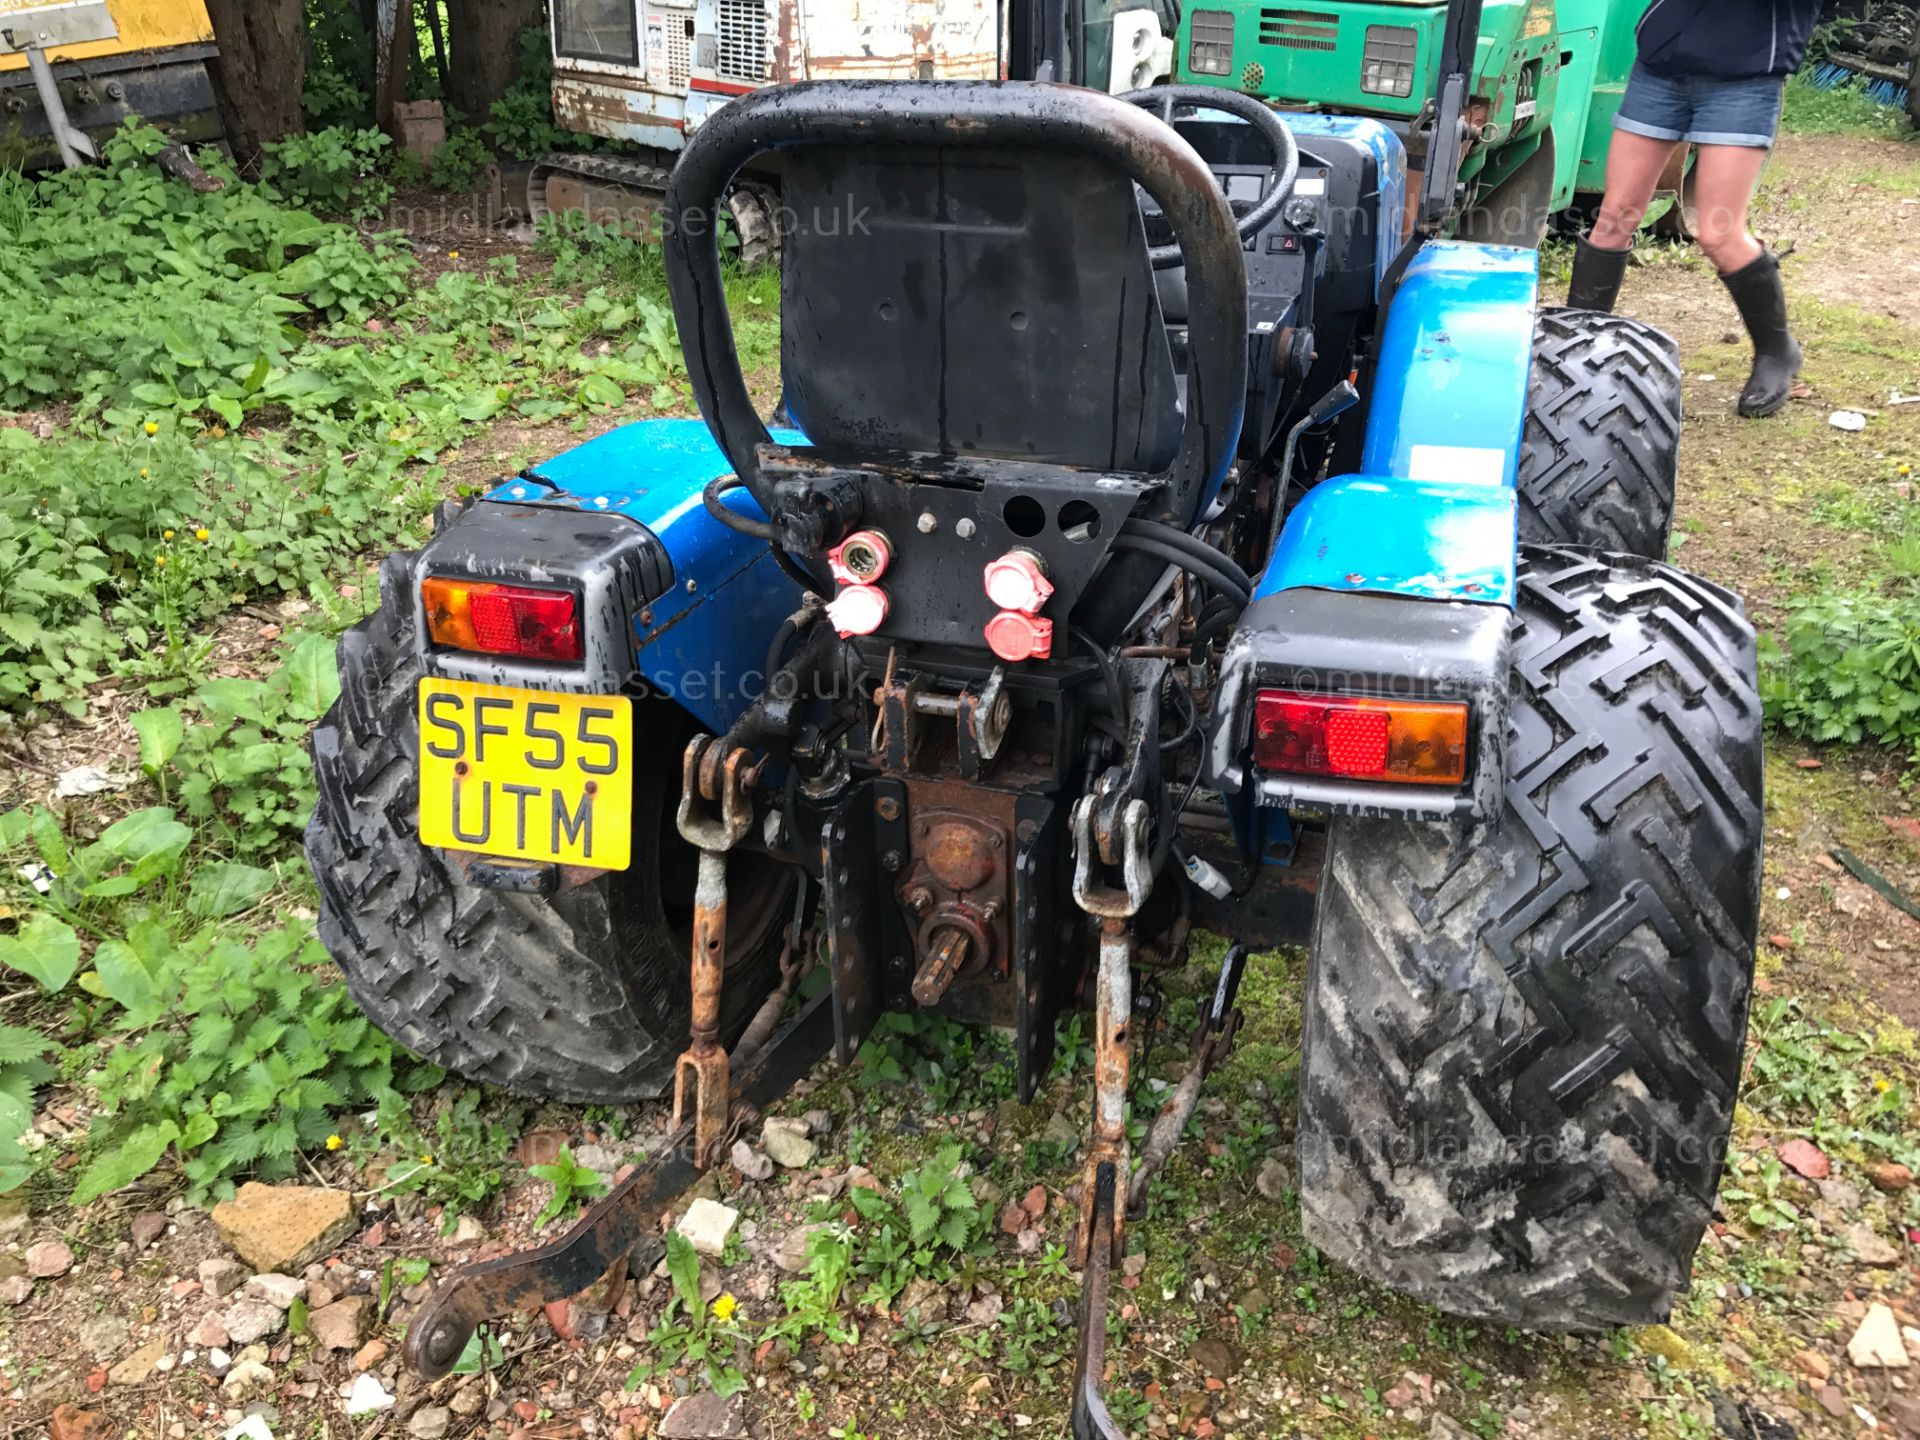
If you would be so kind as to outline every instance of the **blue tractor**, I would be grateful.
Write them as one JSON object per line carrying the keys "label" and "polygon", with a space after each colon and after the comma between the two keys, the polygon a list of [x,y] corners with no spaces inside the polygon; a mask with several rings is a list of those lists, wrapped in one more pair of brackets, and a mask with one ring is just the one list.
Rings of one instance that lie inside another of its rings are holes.
{"label": "blue tractor", "polygon": [[[480,1321],[577,1292],[656,1244],[661,1220],[748,1120],[829,1054],[848,1064],[883,1013],[916,1008],[1012,1031],[1023,1098],[1036,1093],[1063,1008],[1094,1012],[1094,1100],[1075,1258],[1085,1271],[1074,1433],[1116,1435],[1100,1399],[1109,1266],[1238,1023],[1234,994],[1250,952],[1308,942],[1297,1178],[1308,1238],[1354,1270],[1457,1314],[1549,1330],[1651,1322],[1666,1316],[1713,1206],[1741,1063],[1761,876],[1761,749],[1753,635],[1736,596],[1664,564],[1680,413],[1675,347],[1634,321],[1542,307],[1534,252],[1441,240],[1458,165],[1430,165],[1410,202],[1401,139],[1376,120],[1278,113],[1244,95],[1168,86],[1118,98],[1045,78],[1076,74],[1071,30],[1043,13],[1021,82],[822,82],[769,88],[728,104],[688,141],[665,206],[671,297],[703,421],[648,420],[590,442],[443,513],[428,545],[385,563],[382,607],[341,641],[342,697],[313,740],[322,793],[308,836],[326,940],[365,1010],[403,1044],[471,1078],[574,1103],[675,1095],[672,1141],[554,1243],[449,1276],[409,1329],[409,1360],[444,1375]],[[782,429],[762,422],[734,349],[714,220],[740,167],[769,156],[783,178]],[[1129,1042],[1197,928],[1232,940],[1194,1041],[1192,1070],[1130,1154]],[[1476,6],[1455,0],[1427,145],[1460,146]]]}

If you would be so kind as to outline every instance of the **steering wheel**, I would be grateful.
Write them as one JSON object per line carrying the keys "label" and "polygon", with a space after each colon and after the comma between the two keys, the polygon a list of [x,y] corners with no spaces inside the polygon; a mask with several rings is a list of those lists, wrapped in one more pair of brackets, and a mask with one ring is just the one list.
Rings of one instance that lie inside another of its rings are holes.
{"label": "steering wheel", "polygon": [[[1264,196],[1237,219],[1237,231],[1243,244],[1262,230],[1277,214],[1292,190],[1299,170],[1299,149],[1291,130],[1275,111],[1250,95],[1222,88],[1196,85],[1164,85],[1129,92],[1116,97],[1151,112],[1171,127],[1176,109],[1219,111],[1247,122],[1266,144],[1272,156],[1272,183]],[[1149,247],[1149,261],[1154,270],[1170,269],[1183,262],[1178,243]]]}

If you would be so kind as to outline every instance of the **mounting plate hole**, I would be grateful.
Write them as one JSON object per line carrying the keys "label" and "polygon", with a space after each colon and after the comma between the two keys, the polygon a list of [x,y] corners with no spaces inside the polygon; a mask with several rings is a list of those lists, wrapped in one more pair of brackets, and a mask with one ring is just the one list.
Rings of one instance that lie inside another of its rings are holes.
{"label": "mounting plate hole", "polygon": [[1040,534],[1046,527],[1046,511],[1039,501],[1030,496],[1018,495],[1008,499],[1003,508],[1003,519],[1013,533],[1023,538],[1031,538]]}
{"label": "mounting plate hole", "polygon": [[1089,502],[1075,499],[1063,503],[1057,512],[1057,525],[1068,540],[1077,543],[1085,543],[1099,536],[1101,525],[1101,518],[1097,509]]}

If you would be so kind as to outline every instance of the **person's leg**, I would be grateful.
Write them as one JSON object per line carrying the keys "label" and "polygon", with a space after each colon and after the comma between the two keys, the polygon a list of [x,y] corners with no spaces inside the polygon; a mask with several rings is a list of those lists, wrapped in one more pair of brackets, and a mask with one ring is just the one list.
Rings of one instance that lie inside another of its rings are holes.
{"label": "person's leg", "polygon": [[1691,104],[1683,86],[1635,67],[1617,116],[1606,171],[1605,191],[1598,216],[1588,234],[1578,241],[1567,303],[1572,308],[1611,311],[1617,298],[1637,230],[1674,148],[1691,118]]}
{"label": "person's leg", "polygon": [[1786,404],[1803,355],[1788,326],[1785,294],[1776,258],[1749,233],[1748,207],[1767,158],[1777,107],[1763,85],[1755,96],[1739,101],[1730,98],[1725,118],[1707,123],[1720,126],[1701,136],[1696,161],[1695,188],[1698,212],[1697,237],[1702,249],[1714,263],[1749,332],[1754,348],[1754,364],[1737,406],[1742,417],[1772,415]]}
{"label": "person's leg", "polygon": [[1763,248],[1748,230],[1749,203],[1769,154],[1766,148],[1750,145],[1701,144],[1696,151],[1694,181],[1697,211],[1696,236],[1699,246],[1723,276],[1741,270],[1760,256]]}
{"label": "person's leg", "polygon": [[1605,191],[1599,211],[1586,239],[1596,249],[1618,251],[1630,249],[1659,181],[1668,164],[1678,140],[1652,137],[1618,127],[1613,133],[1606,170]]}
{"label": "person's leg", "polygon": [[1606,173],[1605,194],[1598,214],[1587,235],[1576,241],[1576,252],[1566,304],[1572,308],[1610,312],[1614,307],[1639,225],[1676,142],[1617,128],[1612,139]]}

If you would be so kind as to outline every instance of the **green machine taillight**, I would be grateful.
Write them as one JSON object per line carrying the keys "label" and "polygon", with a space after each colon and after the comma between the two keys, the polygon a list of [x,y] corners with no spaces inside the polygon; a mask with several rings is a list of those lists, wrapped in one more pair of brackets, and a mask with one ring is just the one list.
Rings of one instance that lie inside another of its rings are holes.
{"label": "green machine taillight", "polygon": [[1232,74],[1235,28],[1234,12],[1213,10],[1200,10],[1193,13],[1190,32],[1189,68],[1194,74],[1224,76]]}
{"label": "green machine taillight", "polygon": [[1417,31],[1408,27],[1372,25],[1366,30],[1363,50],[1361,88],[1364,93],[1407,99],[1412,95],[1415,78],[1418,43]]}

